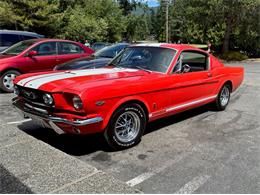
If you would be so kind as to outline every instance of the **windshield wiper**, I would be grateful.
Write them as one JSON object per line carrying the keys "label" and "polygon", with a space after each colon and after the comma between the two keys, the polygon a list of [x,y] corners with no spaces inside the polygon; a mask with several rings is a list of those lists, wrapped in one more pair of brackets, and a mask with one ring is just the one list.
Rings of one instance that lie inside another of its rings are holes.
{"label": "windshield wiper", "polygon": [[109,64],[106,65],[109,66],[113,66],[117,68],[124,68],[113,63],[109,63]]}
{"label": "windshield wiper", "polygon": [[106,58],[113,58],[113,57],[106,55],[98,55],[95,57]]}
{"label": "windshield wiper", "polygon": [[140,66],[137,66],[133,67],[144,71],[145,71],[149,73],[152,73],[152,71],[146,69]]}

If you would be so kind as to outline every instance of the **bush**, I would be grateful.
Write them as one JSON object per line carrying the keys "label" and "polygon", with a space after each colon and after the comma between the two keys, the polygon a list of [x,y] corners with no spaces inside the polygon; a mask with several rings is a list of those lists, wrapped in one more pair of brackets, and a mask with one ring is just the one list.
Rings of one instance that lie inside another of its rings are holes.
{"label": "bush", "polygon": [[237,51],[231,51],[227,52],[221,55],[220,58],[223,59],[227,61],[240,61],[248,59],[248,56]]}

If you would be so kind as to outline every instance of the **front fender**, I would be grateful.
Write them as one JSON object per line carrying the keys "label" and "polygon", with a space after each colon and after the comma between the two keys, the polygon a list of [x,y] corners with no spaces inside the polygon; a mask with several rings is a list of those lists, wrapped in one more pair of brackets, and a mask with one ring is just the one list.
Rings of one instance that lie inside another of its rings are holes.
{"label": "front fender", "polygon": [[104,116],[103,124],[103,128],[104,130],[107,126],[113,114],[119,107],[128,102],[129,102],[133,101],[142,102],[146,107],[149,115],[150,111],[150,108],[146,100],[140,96],[136,96],[136,95],[134,96],[129,96],[122,98],[118,98],[114,100],[113,101],[114,104],[113,105],[108,111],[106,115],[107,116]]}

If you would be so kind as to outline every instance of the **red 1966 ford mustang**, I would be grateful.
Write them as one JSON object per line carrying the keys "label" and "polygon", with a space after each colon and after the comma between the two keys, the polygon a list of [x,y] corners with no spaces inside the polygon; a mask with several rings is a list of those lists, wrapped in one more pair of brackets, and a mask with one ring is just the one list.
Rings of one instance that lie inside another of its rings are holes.
{"label": "red 1966 ford mustang", "polygon": [[103,68],[95,69],[48,72],[44,73],[28,74],[17,77],[14,82],[17,96],[13,99],[13,103],[24,115],[40,122],[47,127],[54,129],[57,133],[70,133],[83,134],[99,132],[103,132],[109,145],[116,149],[122,149],[133,146],[139,142],[148,122],[206,104],[213,102],[218,110],[224,110],[229,102],[231,93],[237,89],[243,80],[244,70],[240,67],[226,67],[213,56],[199,49],[186,45],[164,44],[142,44],[127,48],[111,61],[109,65]]}

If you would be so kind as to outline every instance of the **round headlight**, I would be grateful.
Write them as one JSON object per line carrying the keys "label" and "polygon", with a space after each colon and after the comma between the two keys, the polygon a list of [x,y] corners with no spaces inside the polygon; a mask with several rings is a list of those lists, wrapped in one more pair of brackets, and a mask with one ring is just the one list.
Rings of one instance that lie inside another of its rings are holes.
{"label": "round headlight", "polygon": [[73,105],[76,110],[79,110],[83,108],[83,104],[82,101],[79,96],[74,96],[72,100],[73,101]]}
{"label": "round headlight", "polygon": [[19,95],[20,94],[20,90],[19,89],[15,84],[14,89],[14,94]]}
{"label": "round headlight", "polygon": [[46,105],[51,105],[55,102],[54,101],[51,95],[49,94],[44,94],[43,96],[43,100]]}

